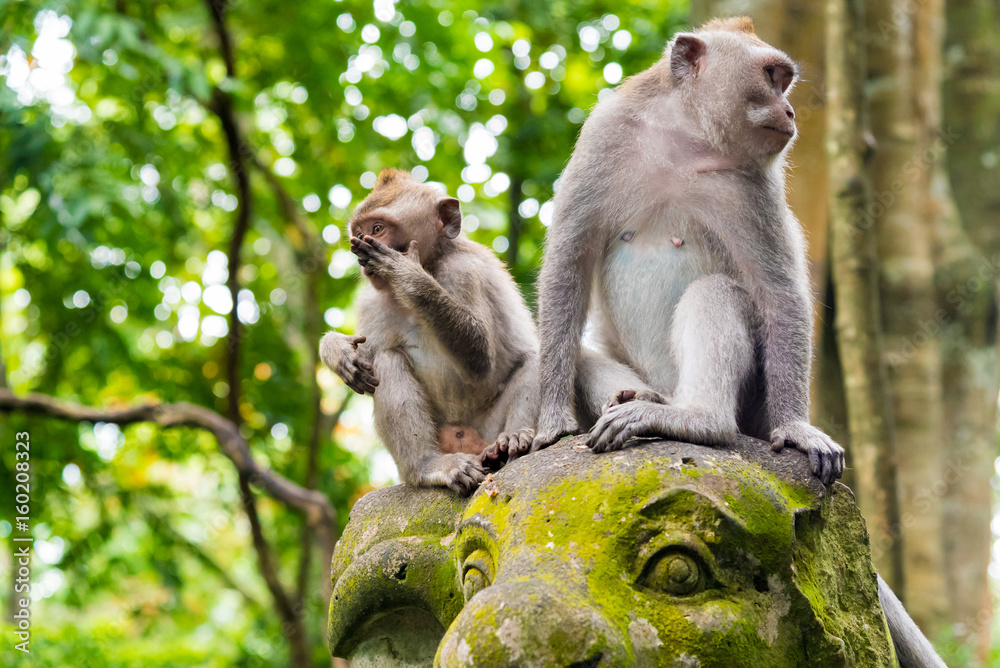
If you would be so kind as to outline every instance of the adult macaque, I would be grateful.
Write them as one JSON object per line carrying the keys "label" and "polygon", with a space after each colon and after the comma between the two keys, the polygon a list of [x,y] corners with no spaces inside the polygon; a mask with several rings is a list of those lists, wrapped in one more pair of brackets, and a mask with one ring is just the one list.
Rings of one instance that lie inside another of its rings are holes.
{"label": "adult macaque", "polygon": [[492,251],[467,239],[461,232],[462,218],[458,201],[412,179],[406,171],[383,170],[372,192],[357,208],[348,224],[352,249],[369,281],[356,304],[359,338],[331,332],[321,342],[321,359],[356,392],[373,393],[376,430],[394,459],[405,483],[418,486],[447,486],[463,494],[472,491],[485,477],[484,465],[505,458],[508,449],[523,453],[530,447],[538,410],[538,346],[535,325],[516,285]]}
{"label": "adult macaque", "polygon": [[[803,235],[785,200],[785,153],[795,135],[794,112],[785,97],[796,78],[797,66],[787,55],[758,39],[749,18],[714,20],[692,33],[677,34],[654,66],[628,80],[593,110],[560,182],[540,280],[541,380],[543,402],[534,449],[579,430],[572,399],[578,391],[581,414],[600,415],[587,440],[595,452],[621,448],[632,437],[658,435],[709,445],[729,443],[739,431],[770,441],[775,450],[790,445],[808,453],[813,472],[827,485],[842,475],[843,449],[809,422],[812,305]],[[597,346],[611,361],[581,352],[580,341],[588,309]]]}

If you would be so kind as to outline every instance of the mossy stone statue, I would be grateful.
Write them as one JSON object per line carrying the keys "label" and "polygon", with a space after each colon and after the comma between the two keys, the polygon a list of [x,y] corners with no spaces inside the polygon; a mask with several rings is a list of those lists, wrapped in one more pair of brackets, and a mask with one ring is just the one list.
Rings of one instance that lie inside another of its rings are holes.
{"label": "mossy stone statue", "polygon": [[574,438],[509,464],[467,500],[447,490],[398,486],[371,492],[357,503],[334,557],[329,643],[333,655],[349,658],[352,666],[661,666],[718,668],[888,667],[897,665],[879,601],[864,522],[847,487],[838,484],[826,489],[809,474],[805,456],[790,449],[775,454],[762,442],[745,437],[725,450],[650,439],[622,451],[595,455]]}

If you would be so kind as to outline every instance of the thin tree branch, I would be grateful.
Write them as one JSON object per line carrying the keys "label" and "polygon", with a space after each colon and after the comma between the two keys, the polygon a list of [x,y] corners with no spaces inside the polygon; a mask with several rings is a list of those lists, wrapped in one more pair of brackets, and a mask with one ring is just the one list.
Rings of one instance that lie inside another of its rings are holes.
{"label": "thin tree branch", "polygon": [[[232,425],[237,429],[241,423],[240,402],[241,395],[239,366],[242,327],[238,315],[239,273],[241,265],[241,248],[252,217],[252,194],[247,162],[250,146],[242,138],[234,110],[231,95],[219,88],[215,88],[210,107],[220,120],[226,139],[230,160],[230,170],[234,177],[238,198],[238,208],[228,251],[228,270],[227,283],[232,301],[227,338],[227,380],[229,387],[227,414]],[[308,642],[299,606],[293,604],[279,579],[277,562],[264,535],[248,475],[241,471],[239,480],[242,501],[250,524],[253,543],[258,555],[261,572],[274,599],[288,638],[293,666],[303,668],[311,663]],[[225,0],[206,0],[213,19],[228,77],[235,78],[235,63],[231,36],[225,21]]]}
{"label": "thin tree branch", "polygon": [[[303,525],[300,540],[302,547],[300,558],[297,586],[297,595],[300,602],[304,601],[307,590],[313,540],[317,541],[322,549],[324,574],[323,583],[325,592],[332,587],[328,571],[332,562],[332,556],[336,535],[332,533],[318,536],[307,525]],[[317,386],[313,426],[309,446],[304,484],[307,489],[315,489],[317,482],[318,452],[321,434],[325,425],[336,425],[346,409],[353,395],[348,394],[329,418],[323,415],[319,405],[319,392]],[[332,592],[327,591],[327,597]]]}
{"label": "thin tree branch", "polygon": [[250,224],[252,213],[252,196],[246,158],[250,148],[243,140],[236,118],[231,97],[217,87],[208,106],[219,119],[225,136],[229,155],[230,169],[234,179],[238,198],[238,206],[228,251],[228,267],[227,286],[230,292],[232,307],[227,338],[227,381],[229,385],[229,397],[227,415],[236,425],[241,422],[239,411],[240,399],[240,384],[239,363],[242,326],[237,315],[241,248]]}
{"label": "thin tree branch", "polygon": [[220,52],[223,58],[226,68],[228,77],[235,77],[235,62],[232,37],[225,22],[225,12],[227,8],[227,0],[205,0],[212,18],[215,30],[219,40]]}
{"label": "thin tree branch", "polygon": [[516,267],[518,260],[520,239],[524,224],[524,221],[520,214],[519,208],[523,200],[522,190],[525,178],[516,172],[512,179],[509,192],[508,229],[508,235],[509,244],[506,254],[506,262],[509,268],[513,271]]}
{"label": "thin tree branch", "polygon": [[[304,484],[307,489],[315,489],[317,482],[318,453],[325,419],[321,409],[321,391],[316,376],[316,370],[319,364],[318,350],[320,334],[319,303],[319,281],[321,274],[318,270],[325,265],[321,241],[307,219],[301,215],[295,201],[286,190],[278,177],[254,155],[253,164],[265,178],[278,200],[282,213],[299,234],[301,238],[292,238],[298,260],[298,267],[306,277],[305,304],[305,337],[309,354],[306,369],[310,384],[313,420],[308,443]],[[321,548],[324,567],[323,587],[328,599],[331,585],[328,572],[336,536],[332,533],[319,533],[304,525],[300,537],[301,549],[297,582],[297,596],[300,606],[304,601],[308,586],[313,544],[318,542]],[[347,405],[349,397],[343,402],[333,418],[328,423],[336,424]]]}
{"label": "thin tree branch", "polygon": [[142,422],[151,422],[163,428],[186,426],[204,429],[215,436],[222,452],[233,463],[237,470],[279,502],[305,515],[309,524],[333,527],[336,513],[326,496],[317,491],[305,489],[254,460],[246,442],[232,422],[204,407],[188,403],[162,404],[144,404],[123,409],[104,409],[62,402],[50,396],[39,394],[15,395],[9,390],[0,388],[0,413],[15,413],[34,414],[78,422],[104,422],[122,426]]}
{"label": "thin tree branch", "polygon": [[262,576],[275,601],[279,613],[284,623],[293,625],[288,635],[293,654],[293,661],[300,665],[297,647],[305,642],[304,628],[293,604],[279,578],[277,564],[270,546],[265,537],[248,476],[241,473],[239,479],[241,499],[250,524],[252,540],[258,555]]}

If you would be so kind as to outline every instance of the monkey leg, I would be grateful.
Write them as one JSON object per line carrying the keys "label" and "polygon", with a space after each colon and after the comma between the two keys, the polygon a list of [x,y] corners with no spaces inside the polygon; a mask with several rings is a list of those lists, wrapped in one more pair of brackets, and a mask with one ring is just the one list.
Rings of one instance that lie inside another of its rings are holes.
{"label": "monkey leg", "polygon": [[631,401],[610,407],[601,417],[590,432],[587,442],[596,452],[621,449],[631,438],[643,436],[662,436],[708,445],[721,445],[731,442],[738,432],[737,417],[741,390],[756,369],[752,304],[745,290],[730,278],[716,274],[700,278],[689,286],[676,307],[671,328],[671,350],[678,367],[678,381],[670,405],[639,401]]}
{"label": "monkey leg", "polygon": [[630,367],[611,358],[582,346],[577,362],[576,397],[577,417],[582,427],[590,428],[606,410],[616,403],[623,403],[624,395],[629,392],[635,392],[633,399],[648,400],[655,400],[662,397],[648,386]]}
{"label": "monkey leg", "polygon": [[498,433],[496,441],[483,452],[482,459],[484,466],[493,470],[497,469],[506,461],[528,453],[532,443],[537,423],[540,405],[539,373],[538,366],[539,362],[537,354],[530,354],[509,378],[503,391],[494,404],[486,421],[485,434]]}
{"label": "monkey leg", "polygon": [[374,395],[374,414],[376,431],[394,459],[403,480],[412,486],[446,486],[462,494],[471,493],[486,477],[478,456],[464,453],[441,453],[438,449],[438,428],[434,421],[432,409],[421,385],[412,375],[407,357],[397,351],[380,352],[374,359],[375,373],[381,382]]}

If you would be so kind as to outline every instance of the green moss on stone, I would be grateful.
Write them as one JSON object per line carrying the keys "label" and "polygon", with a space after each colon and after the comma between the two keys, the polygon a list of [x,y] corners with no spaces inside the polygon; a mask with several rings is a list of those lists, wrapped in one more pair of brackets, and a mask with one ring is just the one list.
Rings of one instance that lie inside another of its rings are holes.
{"label": "green moss on stone", "polygon": [[[731,667],[748,666],[891,667],[896,665],[878,602],[863,522],[846,487],[825,489],[810,476],[804,456],[794,451],[776,453],[750,438],[724,450],[667,442],[646,443],[620,452],[597,455],[573,447],[580,441],[569,439],[549,449],[514,462],[495,476],[492,487],[464,500],[444,490],[383,489],[358,503],[334,558],[337,599],[331,605],[331,647],[349,647],[360,624],[349,615],[378,614],[379,605],[419,604],[428,607],[446,629],[435,662],[441,665],[562,665],[592,661],[621,665]],[[682,573],[695,573],[700,587],[681,594],[657,589],[647,575],[659,560],[682,553]],[[473,553],[488,561],[491,584],[466,602],[462,584],[462,561]],[[399,578],[401,561],[407,562],[405,577]]]}

